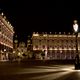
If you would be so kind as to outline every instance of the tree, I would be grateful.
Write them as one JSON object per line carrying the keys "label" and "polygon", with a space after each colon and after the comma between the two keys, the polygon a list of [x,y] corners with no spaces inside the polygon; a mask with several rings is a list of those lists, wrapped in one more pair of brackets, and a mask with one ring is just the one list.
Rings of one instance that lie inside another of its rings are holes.
{"label": "tree", "polygon": [[43,50],[41,53],[42,58],[44,59],[45,55],[45,52]]}

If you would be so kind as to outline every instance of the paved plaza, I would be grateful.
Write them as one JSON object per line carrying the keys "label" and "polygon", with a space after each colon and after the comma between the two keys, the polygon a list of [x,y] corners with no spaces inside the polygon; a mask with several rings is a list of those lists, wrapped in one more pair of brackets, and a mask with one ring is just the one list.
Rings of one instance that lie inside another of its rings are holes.
{"label": "paved plaza", "polygon": [[4,63],[5,64],[1,63],[0,64],[0,80],[80,80],[80,70],[74,70],[74,65],[52,65],[46,66],[48,65],[44,66],[36,66],[38,65],[33,66],[29,65],[31,66],[27,65],[29,66],[24,65],[24,66],[20,64],[17,64],[13,63],[15,64],[11,63],[10,64]]}

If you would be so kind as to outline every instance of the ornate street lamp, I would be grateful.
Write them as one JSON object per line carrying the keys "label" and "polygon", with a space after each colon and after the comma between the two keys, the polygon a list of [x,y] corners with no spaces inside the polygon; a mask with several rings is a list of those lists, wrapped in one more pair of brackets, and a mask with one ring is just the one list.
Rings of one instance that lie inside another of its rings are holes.
{"label": "ornate street lamp", "polygon": [[78,43],[77,39],[78,35],[78,27],[77,20],[74,20],[73,28],[76,36],[76,51],[75,64],[75,69],[79,69],[80,68],[79,65],[79,60],[78,47]]}

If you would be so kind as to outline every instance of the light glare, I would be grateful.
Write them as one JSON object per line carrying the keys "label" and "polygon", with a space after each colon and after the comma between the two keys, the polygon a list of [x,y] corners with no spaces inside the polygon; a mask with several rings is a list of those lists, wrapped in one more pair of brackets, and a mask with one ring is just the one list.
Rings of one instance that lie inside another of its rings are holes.
{"label": "light glare", "polygon": [[74,24],[73,27],[74,31],[77,32],[78,30],[78,24]]}

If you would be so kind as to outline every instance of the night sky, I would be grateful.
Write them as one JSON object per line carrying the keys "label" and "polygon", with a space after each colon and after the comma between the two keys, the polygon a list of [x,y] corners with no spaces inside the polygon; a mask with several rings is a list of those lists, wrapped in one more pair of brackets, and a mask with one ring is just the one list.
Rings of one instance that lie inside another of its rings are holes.
{"label": "night sky", "polygon": [[79,2],[64,2],[58,1],[54,2],[50,5],[49,3],[43,2],[44,3],[37,2],[37,5],[36,2],[26,2],[26,0],[24,2],[24,0],[21,2],[22,1],[12,0],[8,0],[0,2],[0,7],[1,11],[3,11],[7,18],[11,23],[14,28],[15,32],[15,34],[17,34],[19,41],[23,41],[26,42],[27,40],[27,36],[31,34],[33,31],[40,32],[60,32],[58,31],[65,32],[72,32],[72,30],[73,20],[76,19],[78,20],[78,24],[80,24],[80,11],[79,13],[80,9],[78,8],[80,8],[79,4],[76,4]]}

